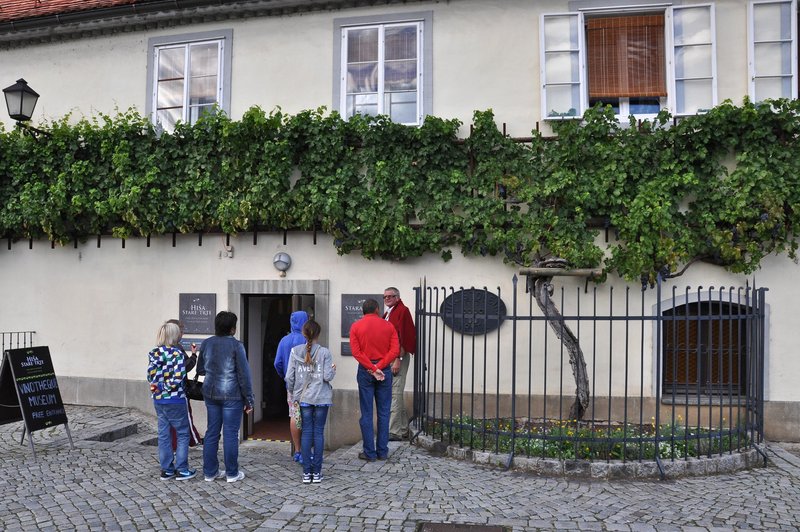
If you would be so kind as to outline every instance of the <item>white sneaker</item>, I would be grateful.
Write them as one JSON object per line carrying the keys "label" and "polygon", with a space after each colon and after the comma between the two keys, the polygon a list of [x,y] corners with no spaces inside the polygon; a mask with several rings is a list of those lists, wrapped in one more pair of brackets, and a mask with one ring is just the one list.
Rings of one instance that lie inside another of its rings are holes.
{"label": "white sneaker", "polygon": [[235,477],[228,477],[226,482],[231,483],[236,482],[245,478],[245,474],[241,469]]}
{"label": "white sneaker", "polygon": [[225,471],[221,470],[214,476],[210,477],[204,477],[204,480],[208,482],[212,482],[215,480],[220,479],[226,476],[226,475]]}

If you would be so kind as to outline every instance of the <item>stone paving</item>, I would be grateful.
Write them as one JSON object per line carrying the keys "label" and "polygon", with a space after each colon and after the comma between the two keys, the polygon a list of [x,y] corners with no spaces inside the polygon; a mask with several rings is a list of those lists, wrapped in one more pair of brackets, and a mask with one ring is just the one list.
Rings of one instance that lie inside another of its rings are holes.
{"label": "stone paving", "polygon": [[[433,455],[424,450],[401,442],[391,444],[389,461],[366,463],[357,458],[360,445],[326,453],[323,484],[302,485],[300,467],[290,460],[287,443],[244,442],[240,449],[240,463],[247,476],[241,483],[206,482],[200,477],[186,482],[160,481],[155,447],[146,443],[155,437],[155,418],[130,409],[66,406],[75,449],[71,449],[63,426],[33,433],[37,457],[34,461],[27,439],[21,446],[22,422],[0,425],[0,455],[3,470],[0,480],[0,531],[54,530],[344,530],[412,531],[426,522],[504,526],[509,530],[687,530],[797,530],[800,523],[800,460],[779,445],[768,444],[769,466],[731,474],[660,481],[605,481],[541,477]],[[190,466],[201,468],[201,450],[190,450]],[[103,435],[115,430],[116,441],[99,441]]]}

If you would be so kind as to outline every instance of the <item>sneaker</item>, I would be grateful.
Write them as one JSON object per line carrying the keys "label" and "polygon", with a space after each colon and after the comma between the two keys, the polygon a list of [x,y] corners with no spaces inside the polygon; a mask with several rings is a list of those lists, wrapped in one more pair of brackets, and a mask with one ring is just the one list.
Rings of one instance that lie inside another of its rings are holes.
{"label": "sneaker", "polygon": [[302,480],[304,484],[308,484],[312,482],[312,474],[310,473],[304,473],[303,476],[303,480]]}
{"label": "sneaker", "polygon": [[236,482],[245,478],[245,476],[244,472],[240,470],[236,476],[234,477],[227,477],[227,482],[230,483]]}
{"label": "sneaker", "polygon": [[218,479],[224,478],[226,475],[225,471],[219,470],[216,475],[210,477],[206,476],[205,475],[204,480],[208,482],[212,482]]}
{"label": "sneaker", "polygon": [[366,455],[365,453],[361,452],[358,454],[358,458],[369,462],[374,462],[375,460],[375,458],[371,458]]}
{"label": "sneaker", "polygon": [[194,478],[196,475],[196,470],[187,470],[185,471],[179,471],[176,475],[176,480],[179,481],[188,480]]}
{"label": "sneaker", "polygon": [[175,477],[176,473],[177,472],[173,471],[162,470],[160,475],[160,479],[163,480],[167,480],[171,479]]}
{"label": "sneaker", "polygon": [[315,483],[321,483],[323,479],[323,475],[320,473],[314,473],[313,476],[312,482]]}
{"label": "sneaker", "polygon": [[298,463],[301,464],[303,463],[302,455],[300,451],[294,453],[293,460]]}

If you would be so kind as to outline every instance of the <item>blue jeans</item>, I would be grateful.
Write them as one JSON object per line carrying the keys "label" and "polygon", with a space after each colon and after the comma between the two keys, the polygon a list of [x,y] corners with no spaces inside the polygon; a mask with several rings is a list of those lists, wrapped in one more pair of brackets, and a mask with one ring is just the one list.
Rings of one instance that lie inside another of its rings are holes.
{"label": "blue jeans", "polygon": [[237,476],[239,472],[238,461],[238,449],[239,443],[238,432],[242,421],[244,404],[244,400],[233,400],[219,401],[206,398],[205,403],[207,411],[207,419],[208,423],[203,445],[203,467],[204,477],[215,477],[219,470],[218,450],[221,428],[223,437],[223,454],[226,476],[230,478]]}
{"label": "blue jeans", "polygon": [[[188,411],[185,403],[153,403],[157,415],[158,425],[158,452],[160,465],[162,470],[171,473],[177,471],[188,471],[189,425]],[[175,429],[177,436],[177,445],[174,457],[172,447],[171,427]]]}
{"label": "blue jeans", "polygon": [[[359,365],[357,375],[357,381],[359,392],[359,400],[361,413],[360,422],[363,444],[363,452],[369,458],[386,458],[388,454],[389,428],[390,412],[392,393],[392,374],[388,367],[384,370],[385,378],[382,382],[377,380]],[[373,400],[377,411],[377,437],[375,434],[373,426]]]}
{"label": "blue jeans", "polygon": [[[303,467],[304,473],[321,473],[321,468],[323,459],[324,439],[324,430],[329,408],[328,406],[301,406],[302,427],[301,438],[301,451],[303,462]],[[313,454],[313,460],[310,458]]]}

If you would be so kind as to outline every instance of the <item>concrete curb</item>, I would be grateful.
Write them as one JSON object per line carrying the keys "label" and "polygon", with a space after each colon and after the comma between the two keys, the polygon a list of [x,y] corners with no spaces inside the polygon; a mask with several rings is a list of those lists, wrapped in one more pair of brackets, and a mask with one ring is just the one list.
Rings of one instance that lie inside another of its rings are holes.
{"label": "concrete curb", "polygon": [[[478,464],[499,467],[532,473],[542,476],[552,476],[574,478],[588,478],[600,480],[633,479],[661,479],[661,473],[656,461],[611,461],[565,460],[516,456],[512,458],[510,454],[472,450],[454,445],[448,445],[421,433],[414,441],[416,445],[436,454],[442,454],[454,459],[468,461]],[[664,477],[670,479],[675,478],[705,476],[729,473],[764,466],[764,458],[755,448],[741,452],[715,456],[661,461]],[[800,460],[780,448],[781,457],[791,463],[792,458],[800,468]],[[790,459],[784,458],[785,453]]]}

